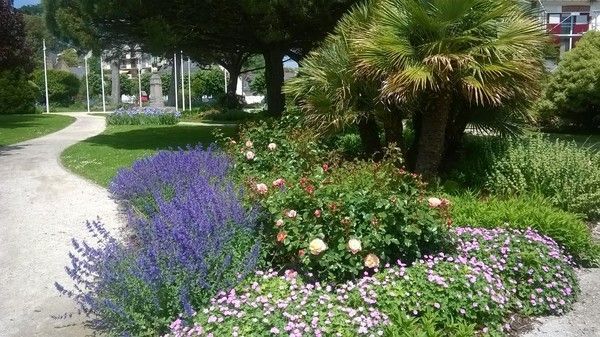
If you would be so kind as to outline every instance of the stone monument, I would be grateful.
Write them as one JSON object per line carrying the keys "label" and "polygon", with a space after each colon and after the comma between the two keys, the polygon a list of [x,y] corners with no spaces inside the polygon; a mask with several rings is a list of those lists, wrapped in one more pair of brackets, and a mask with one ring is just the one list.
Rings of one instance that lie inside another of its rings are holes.
{"label": "stone monument", "polygon": [[150,106],[155,107],[164,107],[163,95],[162,88],[162,83],[161,76],[157,73],[153,73],[150,78]]}

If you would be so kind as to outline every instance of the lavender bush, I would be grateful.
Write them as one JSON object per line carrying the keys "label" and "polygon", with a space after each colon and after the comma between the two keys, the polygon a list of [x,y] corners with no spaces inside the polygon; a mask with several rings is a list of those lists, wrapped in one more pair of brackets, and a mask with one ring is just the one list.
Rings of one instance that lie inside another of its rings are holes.
{"label": "lavender bush", "polygon": [[157,211],[157,200],[162,199],[169,201],[178,192],[187,191],[192,183],[200,177],[204,177],[216,185],[223,185],[232,167],[231,159],[214,147],[203,148],[198,146],[174,151],[160,151],[156,155],[136,161],[131,167],[120,170],[109,186],[112,197],[129,211],[147,216],[153,215]]}
{"label": "lavender bush", "polygon": [[173,125],[178,123],[181,116],[180,112],[172,108],[143,107],[135,107],[119,108],[107,117],[107,125]]}
{"label": "lavender bush", "polygon": [[[233,287],[255,268],[259,254],[259,244],[256,239],[256,214],[243,208],[241,189],[223,180],[223,175],[228,167],[218,153],[197,148],[190,151],[164,152],[153,158],[137,163],[131,171],[123,172],[113,185],[113,193],[123,200],[148,193],[154,197],[155,210],[143,216],[130,216],[129,225],[136,229],[135,240],[128,242],[119,241],[110,235],[99,222],[91,222],[88,226],[93,235],[99,239],[94,247],[85,242],[73,241],[75,252],[71,254],[71,265],[66,269],[76,285],[71,290],[57,284],[59,291],[74,298],[85,312],[92,316],[96,327],[113,335],[154,336],[164,331],[173,316],[182,312],[191,314],[191,308],[201,306],[219,291]],[[151,172],[155,169],[161,170],[144,181],[136,173]],[[163,183],[170,186],[171,192],[168,198],[160,194]],[[168,166],[154,166],[174,158]],[[177,170],[186,173],[185,179],[176,174]]]}
{"label": "lavender bush", "polygon": [[578,292],[577,283],[570,258],[563,255],[557,243],[531,230],[518,231],[457,228],[452,231],[457,237],[456,251],[451,254],[440,253],[434,256],[426,256],[409,266],[399,263],[380,272],[338,285],[328,285],[317,282],[305,284],[290,270],[281,277],[272,272],[260,273],[234,290],[220,293],[190,317],[184,314],[170,324],[171,332],[166,336],[273,336],[277,335],[296,336],[411,336],[424,335],[445,336],[502,335],[511,330],[512,314],[536,314],[561,313],[570,308]]}

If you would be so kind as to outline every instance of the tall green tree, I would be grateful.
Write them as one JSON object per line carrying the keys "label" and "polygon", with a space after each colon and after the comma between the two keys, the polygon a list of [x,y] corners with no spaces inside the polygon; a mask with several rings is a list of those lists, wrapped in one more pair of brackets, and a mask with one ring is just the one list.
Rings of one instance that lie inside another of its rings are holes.
{"label": "tall green tree", "polygon": [[170,2],[155,0],[141,2],[132,0],[69,0],[77,5],[85,14],[79,18],[101,35],[100,40],[133,41],[143,49],[158,55],[169,55],[177,51],[182,51],[187,55],[197,56],[209,53],[213,55],[219,53],[241,55],[245,53],[263,55],[266,67],[267,91],[269,109],[272,115],[280,115],[284,106],[284,98],[281,90],[284,77],[282,58],[288,53],[299,59],[326,35],[333,27],[338,18],[357,0],[263,0],[182,1]]}
{"label": "tall green tree", "polygon": [[[324,115],[333,123],[343,124],[346,120],[366,122],[368,129],[375,129],[378,125],[368,122],[373,118],[380,118],[387,138],[401,138],[402,119],[410,116],[415,132],[414,143],[404,153],[416,172],[430,178],[437,174],[445,154],[455,148],[455,144],[461,141],[467,124],[471,123],[505,132],[515,131],[514,122],[526,118],[526,106],[537,96],[542,72],[541,51],[545,37],[539,23],[516,2],[503,0],[383,0],[360,6],[343,19],[335,35],[305,60],[298,79],[290,83],[290,89],[306,113],[318,116],[315,120],[323,120]],[[341,60],[342,66],[328,68],[336,59]]]}

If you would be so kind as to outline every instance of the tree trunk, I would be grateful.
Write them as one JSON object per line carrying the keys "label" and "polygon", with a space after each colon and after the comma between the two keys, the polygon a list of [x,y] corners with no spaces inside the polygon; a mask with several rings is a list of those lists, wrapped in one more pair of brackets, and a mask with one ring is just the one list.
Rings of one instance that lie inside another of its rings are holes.
{"label": "tree trunk", "polygon": [[227,92],[223,103],[227,108],[234,109],[240,108],[240,102],[237,95],[237,89],[238,79],[240,75],[242,64],[234,64],[232,65],[227,65],[226,69],[228,73],[227,88]]}
{"label": "tree trunk", "polygon": [[404,126],[403,125],[403,118],[404,114],[400,111],[387,111],[384,125],[385,139],[387,146],[394,144],[401,149],[404,155],[406,151],[403,135]]}
{"label": "tree trunk", "polygon": [[442,171],[449,171],[454,163],[459,159],[459,151],[464,137],[464,133],[468,122],[468,120],[462,111],[458,110],[451,113],[453,117],[449,119],[446,129],[445,142],[445,147],[443,159]]}
{"label": "tree trunk", "polygon": [[275,50],[269,50],[263,54],[265,62],[265,73],[267,89],[267,95],[268,115],[275,117],[280,117],[284,111],[285,103],[285,99],[282,91],[282,87],[284,82],[283,53]]}
{"label": "tree trunk", "polygon": [[121,102],[120,79],[120,61],[117,59],[110,62],[111,72],[111,104],[116,108]]}
{"label": "tree trunk", "polygon": [[415,171],[415,166],[418,149],[418,146],[421,135],[422,115],[420,114],[413,114],[411,121],[412,128],[413,134],[413,138],[411,144],[407,146],[408,148],[404,157],[406,164],[407,168],[412,171]]}
{"label": "tree trunk", "polygon": [[417,148],[417,153],[415,165],[415,172],[422,175],[425,180],[429,180],[437,176],[440,164],[444,153],[445,145],[446,128],[448,120],[450,107],[449,95],[440,95],[437,99],[432,107],[430,107],[423,112],[421,123],[421,131],[419,137]]}
{"label": "tree trunk", "polygon": [[363,118],[360,118],[357,122],[357,126],[363,147],[367,157],[377,160],[381,159],[383,155],[382,150],[381,142],[379,136],[379,128],[373,115],[369,114]]}

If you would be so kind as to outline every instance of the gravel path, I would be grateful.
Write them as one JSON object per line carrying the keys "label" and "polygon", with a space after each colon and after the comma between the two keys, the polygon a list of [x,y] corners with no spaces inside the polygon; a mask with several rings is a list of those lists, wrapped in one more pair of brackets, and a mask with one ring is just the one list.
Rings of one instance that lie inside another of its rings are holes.
{"label": "gravel path", "polygon": [[576,302],[572,311],[562,316],[552,316],[539,319],[531,332],[523,335],[523,337],[600,337],[600,269],[584,269],[578,271],[582,292],[578,302]]}
{"label": "gravel path", "polygon": [[[102,132],[104,128],[104,118],[73,113],[77,120],[67,128],[46,136],[14,145],[0,148],[0,337],[19,336],[77,337],[89,335],[90,331],[81,324],[83,317],[76,314],[76,307],[70,299],[59,297],[53,285],[55,281],[65,284],[70,284],[63,267],[69,262],[67,254],[71,247],[69,242],[72,237],[82,238],[89,237],[83,222],[99,217],[114,228],[120,223],[117,208],[106,190],[66,171],[59,163],[60,153],[70,145]],[[68,313],[75,313],[68,318],[59,319],[53,318]]]}

